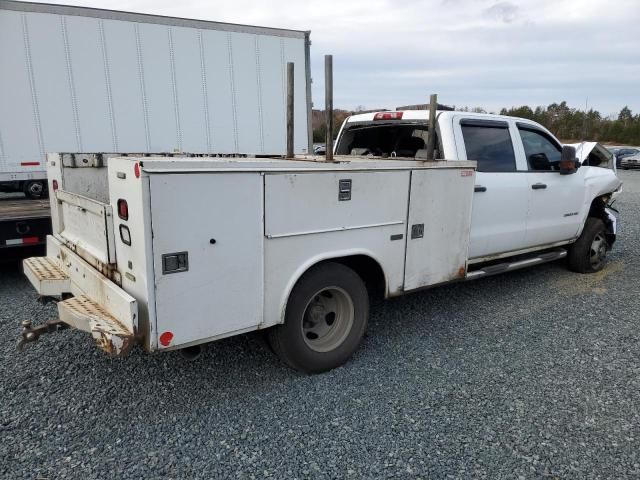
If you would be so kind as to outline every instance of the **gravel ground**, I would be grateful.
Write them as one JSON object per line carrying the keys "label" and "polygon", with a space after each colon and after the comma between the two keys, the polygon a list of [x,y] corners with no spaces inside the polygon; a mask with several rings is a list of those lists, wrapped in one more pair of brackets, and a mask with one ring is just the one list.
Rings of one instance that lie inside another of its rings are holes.
{"label": "gravel ground", "polygon": [[258,335],[248,335],[213,343],[192,363],[175,353],[151,355],[136,352],[121,361],[101,354],[84,333],[69,331],[45,338],[20,355],[14,351],[19,321],[26,318],[42,321],[55,316],[55,307],[36,304],[33,291],[16,267],[3,266],[0,276],[0,478],[213,478],[217,477],[334,478],[444,477],[471,478],[619,478],[640,476],[640,304],[637,285],[640,272],[640,172],[620,172],[626,187],[618,202],[623,229],[605,270],[595,275],[572,274],[559,262],[466,284],[444,287],[373,305],[369,334],[351,363],[324,375],[304,376],[287,369],[264,348]]}

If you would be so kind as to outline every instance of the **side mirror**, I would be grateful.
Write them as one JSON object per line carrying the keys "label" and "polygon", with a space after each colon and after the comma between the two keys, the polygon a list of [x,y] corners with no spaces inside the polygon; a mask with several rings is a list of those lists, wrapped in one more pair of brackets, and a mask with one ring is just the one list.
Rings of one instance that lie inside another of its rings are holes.
{"label": "side mirror", "polygon": [[561,154],[561,158],[559,164],[559,170],[561,175],[574,174],[577,170],[581,163],[576,160],[576,151],[575,147],[565,145],[562,148]]}

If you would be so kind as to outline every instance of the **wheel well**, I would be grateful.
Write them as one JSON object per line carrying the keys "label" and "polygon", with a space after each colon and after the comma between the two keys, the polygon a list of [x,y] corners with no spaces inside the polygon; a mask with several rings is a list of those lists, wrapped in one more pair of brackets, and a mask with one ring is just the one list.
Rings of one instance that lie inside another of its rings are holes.
{"label": "wheel well", "polygon": [[366,255],[353,255],[351,256],[340,257],[325,260],[320,263],[333,262],[342,264],[354,270],[364,281],[371,298],[385,298],[387,287],[384,271],[378,262],[372,258]]}

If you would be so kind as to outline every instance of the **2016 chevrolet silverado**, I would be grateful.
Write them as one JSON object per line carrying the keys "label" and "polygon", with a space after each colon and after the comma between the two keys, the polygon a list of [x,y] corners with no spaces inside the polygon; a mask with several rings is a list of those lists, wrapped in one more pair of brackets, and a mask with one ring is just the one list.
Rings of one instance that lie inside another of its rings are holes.
{"label": "2016 chevrolet silverado", "polygon": [[337,140],[334,163],[319,157],[228,159],[50,154],[47,162],[54,234],[48,237],[46,257],[26,259],[24,271],[41,296],[62,296],[58,304],[59,320],[35,327],[25,323],[21,344],[37,339],[40,334],[68,325],[90,332],[104,351],[121,356],[138,343],[149,351],[180,349],[192,350],[202,343],[254,330],[267,329],[272,347],[289,366],[308,372],[320,372],[343,364],[357,348],[367,326],[370,290],[378,287],[386,298],[449,282],[473,279],[567,257],[570,268],[581,273],[599,271],[616,237],[616,217],[608,206],[611,196],[621,185],[610,165],[579,165],[573,147],[563,146],[544,127],[525,119],[458,112],[439,112],[433,132],[437,137],[437,161],[424,161],[427,130],[426,111],[399,111],[354,115],[344,122]]}

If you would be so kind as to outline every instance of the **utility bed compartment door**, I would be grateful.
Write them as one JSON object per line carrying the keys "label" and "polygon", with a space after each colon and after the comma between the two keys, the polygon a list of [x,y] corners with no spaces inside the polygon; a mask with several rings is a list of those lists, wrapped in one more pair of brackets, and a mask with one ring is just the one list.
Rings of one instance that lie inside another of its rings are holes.
{"label": "utility bed compartment door", "polygon": [[431,170],[413,170],[411,180],[409,214],[405,271],[405,291],[441,283],[464,277],[467,261],[470,233],[472,199],[474,188],[474,171],[470,169],[435,169]]}
{"label": "utility bed compartment door", "polygon": [[156,301],[156,333],[159,339],[159,348],[168,348],[228,335],[258,325],[262,318],[263,264],[263,199],[262,178],[259,173],[186,173],[182,174],[154,174],[150,176],[151,213]]}
{"label": "utility bed compartment door", "polygon": [[337,172],[272,174],[265,176],[265,201],[266,205],[265,234],[268,238],[274,238],[395,225],[402,225],[406,219],[408,183],[409,171],[367,172],[338,171]]}
{"label": "utility bed compartment door", "polygon": [[104,264],[115,263],[115,247],[114,240],[112,210],[111,206],[86,197],[61,190],[55,192],[59,225],[58,233],[69,247],[90,263],[96,260]]}

